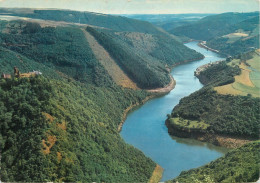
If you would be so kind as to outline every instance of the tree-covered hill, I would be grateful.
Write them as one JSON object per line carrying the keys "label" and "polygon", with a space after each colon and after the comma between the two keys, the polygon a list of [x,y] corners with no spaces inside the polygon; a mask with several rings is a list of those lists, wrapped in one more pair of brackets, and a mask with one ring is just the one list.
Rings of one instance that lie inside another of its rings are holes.
{"label": "tree-covered hill", "polygon": [[139,151],[132,147],[125,144],[117,132],[117,127],[121,120],[123,112],[128,106],[137,102],[141,102],[148,94],[143,91],[135,91],[119,87],[110,80],[110,85],[100,83],[97,87],[95,83],[87,84],[83,82],[74,81],[70,76],[56,70],[26,57],[20,54],[5,48],[1,48],[0,64],[1,72],[12,73],[14,66],[18,66],[21,72],[26,72],[40,69],[44,77],[5,80],[1,78],[0,85],[0,109],[1,133],[0,137],[1,145],[1,180],[10,182],[19,181],[27,182],[32,181],[77,181],[90,182],[95,181],[99,182],[104,181],[117,182],[122,180],[127,182],[140,181],[145,181],[149,179],[155,166],[153,162],[147,158]]}
{"label": "tree-covered hill", "polygon": [[132,103],[139,102],[146,96],[146,93],[141,91],[123,90],[117,86],[110,88],[100,87],[96,87],[92,85],[83,85],[76,82],[64,80],[50,80],[43,77],[38,77],[34,78],[10,79],[7,80],[1,79],[0,84],[0,124],[1,136],[1,180],[7,182],[15,182],[19,181],[28,182],[62,181],[67,182],[75,181],[90,182],[117,182],[121,181],[130,182],[138,181],[139,182],[147,181],[151,175],[155,165],[150,159],[145,157],[141,152],[130,146],[125,144],[117,131],[117,126],[121,119],[123,111],[126,108]]}
{"label": "tree-covered hill", "polygon": [[220,183],[241,182],[256,182],[259,178],[259,172],[260,158],[259,153],[260,149],[259,142],[254,142],[245,145],[237,149],[228,152],[225,156],[213,161],[206,165],[198,168],[182,172],[179,176],[174,179],[166,182],[171,183],[178,183],[176,182],[185,183],[195,182],[198,183],[211,183],[216,182]]}
{"label": "tree-covered hill", "polygon": [[138,84],[142,88],[151,88],[162,87],[166,85],[171,81],[168,75],[168,72],[163,64],[159,63],[155,63],[147,60],[139,55],[134,53],[133,50],[129,49],[115,40],[115,39],[107,34],[98,31],[93,28],[89,27],[88,26],[87,31],[92,34],[95,38],[110,54],[116,61],[119,66]]}
{"label": "tree-covered hill", "polygon": [[166,123],[170,133],[173,135],[188,137],[198,138],[198,136],[204,136],[208,134],[213,136],[206,140],[219,145],[221,144],[213,137],[216,135],[228,136],[234,138],[250,139],[251,138],[255,139],[259,138],[259,131],[260,127],[258,122],[260,119],[260,113],[259,109],[260,99],[252,97],[250,93],[246,96],[223,95],[218,93],[214,90],[214,87],[226,85],[235,81],[234,76],[241,74],[241,69],[236,66],[229,66],[225,61],[208,68],[200,73],[199,78],[207,85],[198,91],[191,94],[191,95],[180,100],[179,104],[174,108]]}
{"label": "tree-covered hill", "polygon": [[170,67],[185,61],[199,60],[199,59],[203,58],[203,55],[195,51],[190,49],[170,36],[166,34],[164,35],[156,35],[140,33],[124,32],[115,32],[113,35],[115,39],[119,39],[127,44],[134,49],[137,54],[138,52],[145,53],[154,58],[160,61],[165,65],[166,64]]}
{"label": "tree-covered hill", "polygon": [[[28,58],[46,66],[53,68],[77,80],[88,83],[94,83],[99,84],[99,82],[107,83],[108,82],[103,74],[104,70],[94,56],[85,38],[83,33],[79,28],[67,27],[42,27],[37,23],[33,23],[21,21],[6,22],[2,20],[2,25],[5,23],[0,34],[0,42],[1,46],[25,56]],[[98,76],[97,73],[101,73]]]}

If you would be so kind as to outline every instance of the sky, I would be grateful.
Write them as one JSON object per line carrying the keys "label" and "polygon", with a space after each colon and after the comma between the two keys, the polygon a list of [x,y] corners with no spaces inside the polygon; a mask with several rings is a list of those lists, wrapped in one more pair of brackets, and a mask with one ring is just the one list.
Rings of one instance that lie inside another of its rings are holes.
{"label": "sky", "polygon": [[259,11],[259,6],[260,0],[0,0],[0,7],[7,7],[30,8],[48,8],[69,9],[83,11],[88,11],[109,14],[169,14],[192,13],[212,13],[235,12],[244,12]]}

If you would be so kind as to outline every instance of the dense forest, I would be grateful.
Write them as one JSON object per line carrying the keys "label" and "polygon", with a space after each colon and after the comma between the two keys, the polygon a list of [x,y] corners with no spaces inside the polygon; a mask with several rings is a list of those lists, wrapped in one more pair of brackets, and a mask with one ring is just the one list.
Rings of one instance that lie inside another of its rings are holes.
{"label": "dense forest", "polygon": [[184,171],[176,178],[167,183],[177,183],[175,182],[188,183],[192,182],[201,183],[211,183],[216,182],[220,183],[241,182],[256,182],[259,177],[259,169],[260,159],[259,152],[260,150],[259,141],[257,142],[249,143],[237,149],[228,152],[225,156],[213,161],[206,165],[192,170]]}
{"label": "dense forest", "polygon": [[[2,26],[3,33],[0,33],[0,42],[2,46],[10,50],[14,51],[23,55],[30,59],[34,60],[49,67],[55,68],[57,70],[70,76],[75,79],[88,83],[92,83],[96,80],[102,80],[101,78],[103,77],[102,70],[104,70],[94,56],[81,30],[77,28],[67,27],[56,27],[58,28],[50,27],[41,27],[38,23],[34,23],[19,21],[7,22],[5,26]],[[96,72],[101,72],[97,77]],[[100,83],[96,81],[96,84]],[[106,82],[104,78],[102,79]]]}
{"label": "dense forest", "polygon": [[236,66],[232,67],[227,65],[227,62],[221,62],[220,64],[214,65],[202,72],[201,72],[199,77],[206,86],[187,97],[181,99],[178,105],[173,110],[166,123],[170,133],[174,130],[183,130],[188,133],[199,131],[203,133],[218,134],[227,135],[235,137],[240,137],[247,138],[245,137],[258,138],[259,136],[259,131],[260,127],[258,122],[260,118],[260,114],[259,107],[260,99],[252,97],[251,95],[245,96],[222,95],[213,90],[213,87],[225,85],[234,82],[234,76],[240,74],[240,69]]}
{"label": "dense forest", "polygon": [[82,181],[86,182],[93,181],[109,181],[113,182],[122,181],[132,182],[137,180],[141,181],[145,181],[149,179],[155,165],[151,160],[147,158],[139,151],[130,146],[125,144],[116,130],[121,118],[124,109],[132,103],[139,102],[147,95],[145,92],[139,91],[123,90],[118,87],[106,88],[95,87],[92,85],[82,85],[75,81],[59,80],[49,80],[43,77],[37,77],[35,78],[28,78],[1,80],[0,84],[1,112],[0,118],[1,124],[1,181],[24,181]]}
{"label": "dense forest", "polygon": [[[140,33],[135,33],[125,32],[119,33],[117,32],[113,34],[113,39],[119,39],[126,43],[130,46],[134,48],[136,53],[140,52],[141,51],[146,53],[154,58],[155,58],[161,61],[165,66],[166,63],[168,67],[172,67],[172,66],[180,63],[186,61],[190,61],[202,59],[204,56],[194,50],[192,50],[188,48],[181,43],[177,41],[176,41],[175,37],[170,36],[166,34],[164,35],[155,35]],[[151,60],[150,57],[149,60]],[[143,53],[142,56],[143,58]]]}

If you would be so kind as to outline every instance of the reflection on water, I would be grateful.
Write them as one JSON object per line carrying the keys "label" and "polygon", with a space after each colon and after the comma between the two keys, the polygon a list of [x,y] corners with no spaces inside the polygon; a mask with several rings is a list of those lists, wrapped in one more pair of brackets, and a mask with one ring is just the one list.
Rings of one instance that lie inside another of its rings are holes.
{"label": "reflection on water", "polygon": [[187,138],[181,138],[173,136],[170,137],[178,143],[187,144],[185,145],[194,146],[199,146],[208,148],[208,149],[216,151],[222,153],[226,153],[230,150],[229,149],[222,147],[216,146],[210,143],[198,141],[198,140]]}

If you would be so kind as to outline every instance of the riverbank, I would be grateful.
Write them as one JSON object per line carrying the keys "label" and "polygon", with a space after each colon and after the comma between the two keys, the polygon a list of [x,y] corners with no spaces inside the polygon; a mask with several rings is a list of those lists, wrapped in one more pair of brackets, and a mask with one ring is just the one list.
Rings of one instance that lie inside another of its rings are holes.
{"label": "riverbank", "polygon": [[209,47],[206,45],[206,41],[201,41],[198,43],[198,47],[199,46],[206,49],[219,54],[219,51]]}
{"label": "riverbank", "polygon": [[162,177],[163,172],[163,168],[159,165],[157,164],[151,177],[149,181],[147,182],[150,183],[156,183],[160,182],[160,181]]}
{"label": "riverbank", "polygon": [[172,76],[170,74],[170,80],[171,80],[169,84],[166,86],[162,88],[157,88],[155,89],[145,90],[151,93],[155,93],[160,94],[162,95],[167,93],[171,91],[173,88],[174,90],[174,88],[176,84],[176,82]]}
{"label": "riverbank", "polygon": [[162,88],[157,88],[155,89],[145,90],[151,93],[151,95],[146,97],[145,99],[140,102],[138,102],[129,106],[123,113],[123,116],[121,121],[118,127],[118,131],[119,133],[122,129],[124,123],[126,119],[128,113],[134,108],[140,105],[142,105],[149,100],[156,97],[167,94],[168,93],[172,90],[173,90],[176,84],[176,82],[173,77],[169,74],[170,79],[171,79],[170,83],[166,86]]}
{"label": "riverbank", "polygon": [[203,132],[198,130],[195,131],[182,129],[178,129],[177,127],[171,126],[169,124],[167,119],[165,123],[168,129],[168,132],[170,135],[182,138],[190,138],[198,140],[203,142],[207,142],[217,146],[219,146],[227,148],[237,148],[242,146],[247,143],[254,141],[254,139],[237,137],[225,135],[215,134],[204,131]]}

